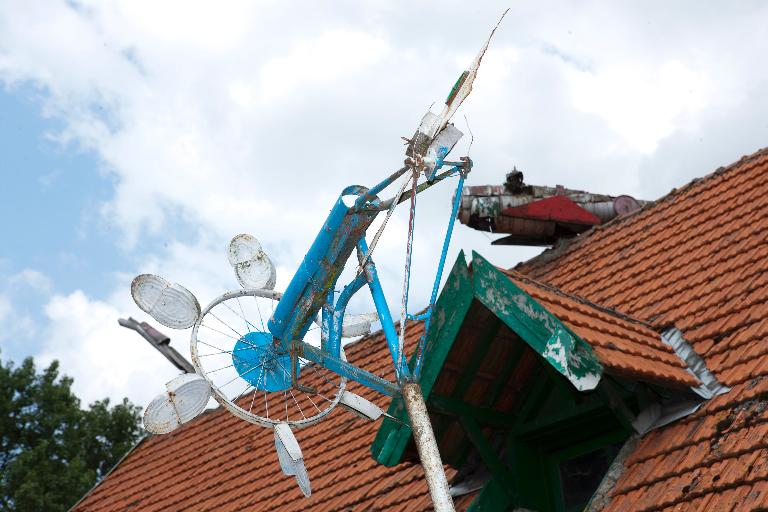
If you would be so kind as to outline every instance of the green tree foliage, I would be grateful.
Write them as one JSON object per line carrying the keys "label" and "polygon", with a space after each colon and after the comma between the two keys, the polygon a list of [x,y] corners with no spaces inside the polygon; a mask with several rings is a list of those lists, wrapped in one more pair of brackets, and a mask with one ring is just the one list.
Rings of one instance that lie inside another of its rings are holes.
{"label": "green tree foliage", "polygon": [[32,358],[26,358],[18,368],[12,362],[0,363],[0,511],[66,511],[115,465],[119,460],[141,437],[140,409],[125,399],[119,404],[110,407],[109,399],[94,402],[86,409],[81,408],[80,400],[71,392],[72,379],[59,374],[59,364],[56,360],[47,368],[38,373]]}

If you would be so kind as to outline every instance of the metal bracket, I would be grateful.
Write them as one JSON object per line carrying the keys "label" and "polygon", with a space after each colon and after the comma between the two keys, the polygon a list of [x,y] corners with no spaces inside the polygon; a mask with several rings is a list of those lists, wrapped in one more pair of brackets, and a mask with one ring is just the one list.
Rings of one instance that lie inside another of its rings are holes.
{"label": "metal bracket", "polygon": [[298,360],[297,348],[293,343],[290,350],[291,364],[291,382],[293,388],[306,393],[311,394],[317,394],[316,388],[308,386],[303,385],[298,382],[296,369]]}

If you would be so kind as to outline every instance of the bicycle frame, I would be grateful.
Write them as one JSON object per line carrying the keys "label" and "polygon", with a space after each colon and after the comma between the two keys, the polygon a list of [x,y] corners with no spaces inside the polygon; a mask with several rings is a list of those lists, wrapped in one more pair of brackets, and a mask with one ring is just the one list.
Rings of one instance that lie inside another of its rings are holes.
{"label": "bicycle frame", "polygon": [[[388,396],[400,394],[401,383],[418,380],[421,358],[417,360],[413,371],[409,368],[405,353],[399,353],[398,334],[373,261],[370,256],[365,236],[368,228],[380,213],[389,209],[397,199],[398,204],[410,198],[412,193],[408,192],[386,201],[381,201],[377,194],[411,169],[404,167],[370,189],[360,186],[350,186],[343,190],[293,278],[284,293],[268,323],[268,328],[278,349],[291,353],[292,357],[302,357]],[[341,338],[344,315],[349,301],[365,284],[369,288],[396,371],[398,383],[393,383],[347,362],[341,358]],[[467,158],[459,162],[444,162],[440,159],[428,180],[415,188],[417,194],[445,179],[456,174],[460,176],[437,270],[429,306],[420,316],[407,315],[409,320],[425,320],[425,330],[418,347],[422,350],[428,330],[466,175],[471,169],[472,162]],[[351,255],[356,249],[362,270],[336,297],[335,289],[337,281]],[[318,348],[301,341],[321,309],[322,313],[322,347]],[[439,174],[436,172],[444,165],[451,165],[450,169]],[[349,196],[355,197],[354,204],[348,205]]]}

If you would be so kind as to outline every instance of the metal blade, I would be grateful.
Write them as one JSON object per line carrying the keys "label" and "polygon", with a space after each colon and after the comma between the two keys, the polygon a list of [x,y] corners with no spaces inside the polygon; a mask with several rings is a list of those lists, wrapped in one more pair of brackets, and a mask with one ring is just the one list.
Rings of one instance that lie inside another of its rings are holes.
{"label": "metal blade", "polygon": [[289,476],[294,476],[303,494],[308,498],[311,494],[311,487],[309,478],[305,467],[301,450],[295,437],[289,426],[284,423],[278,423],[274,427],[275,446],[282,471]]}
{"label": "metal blade", "polygon": [[339,405],[343,406],[347,410],[360,417],[371,421],[375,421],[384,414],[380,408],[366,399],[354,393],[345,390],[342,395],[339,401]]}
{"label": "metal blade", "polygon": [[209,382],[205,379],[195,374],[184,374],[177,377],[166,384],[168,396],[175,407],[180,423],[185,423],[191,420],[203,412],[208,402],[211,395],[211,390]]}
{"label": "metal blade", "polygon": [[345,315],[342,327],[342,337],[346,338],[366,335],[371,332],[371,323],[378,321],[378,314],[374,312],[373,313],[369,313],[353,315]]}

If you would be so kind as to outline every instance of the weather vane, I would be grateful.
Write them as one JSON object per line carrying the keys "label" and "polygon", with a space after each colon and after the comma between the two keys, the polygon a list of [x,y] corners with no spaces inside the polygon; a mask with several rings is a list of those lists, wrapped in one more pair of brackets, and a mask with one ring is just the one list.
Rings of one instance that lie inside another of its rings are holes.
{"label": "weather vane", "polygon": [[[255,238],[244,233],[233,238],[227,255],[242,289],[222,294],[202,310],[195,296],[184,287],[148,273],[135,277],[130,290],[137,305],[161,324],[176,329],[192,328],[190,347],[195,373],[180,376],[166,384],[166,391],[149,403],[144,416],[145,429],[155,434],[169,433],[203,412],[210,397],[239,418],[273,430],[279,462],[284,473],[294,476],[306,497],[312,493],[301,450],[292,430],[320,422],[338,405],[374,422],[385,413],[376,405],[345,388],[350,379],[387,396],[403,396],[435,510],[454,510],[448,485],[419,384],[425,345],[465,180],[473,165],[468,156],[449,162],[447,156],[463,134],[449,121],[468,94],[497,25],[475,59],[453,86],[440,115],[427,111],[414,135],[407,142],[405,165],[371,188],[353,184],[342,191],[290,283],[283,293],[274,290],[276,275],[274,265]],[[458,179],[429,304],[420,315],[408,314],[411,258],[417,195],[449,177]],[[396,206],[408,200],[410,207],[401,308],[398,329],[384,294],[373,258],[375,247]],[[341,339],[367,334],[376,320],[380,322],[395,370],[396,381],[389,381],[346,360]],[[377,312],[357,315],[345,313],[351,297],[367,286]],[[424,321],[424,329],[409,366],[403,346],[408,322]],[[337,282],[354,252],[356,256],[354,277],[337,292]],[[366,235],[373,221],[382,213],[386,214],[369,247]],[[388,199],[380,199],[379,194],[400,180],[396,194]],[[304,340],[319,329],[320,346]]]}

